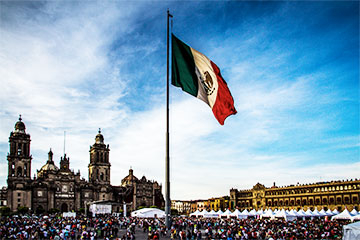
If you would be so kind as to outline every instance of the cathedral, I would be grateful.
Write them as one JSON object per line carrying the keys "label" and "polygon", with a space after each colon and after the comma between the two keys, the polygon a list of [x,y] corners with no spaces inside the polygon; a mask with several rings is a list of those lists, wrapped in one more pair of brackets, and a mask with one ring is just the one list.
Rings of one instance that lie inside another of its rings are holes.
{"label": "cathedral", "polygon": [[59,167],[55,164],[52,150],[49,151],[47,161],[41,168],[33,178],[31,178],[31,166],[32,156],[30,153],[30,135],[25,131],[26,127],[20,116],[19,120],[16,122],[14,131],[10,133],[9,142],[9,152],[7,156],[8,164],[8,177],[7,182],[8,186],[1,189],[1,204],[9,207],[12,211],[16,211],[18,207],[24,206],[36,212],[42,212],[56,209],[63,212],[76,211],[87,208],[89,204],[96,202],[106,202],[111,204],[113,212],[119,212],[125,202],[129,210],[135,210],[141,206],[147,207],[156,206],[160,208],[164,207],[164,199],[162,193],[162,186],[155,181],[147,180],[144,175],[140,180],[134,176],[132,168],[129,171],[129,175],[124,178],[119,186],[113,186],[110,182],[111,165],[109,159],[110,147],[104,143],[104,138],[100,130],[95,138],[95,142],[90,148],[90,161],[88,167],[88,181],[81,177],[79,171],[76,173],[70,169],[70,159],[66,154],[60,158]]}

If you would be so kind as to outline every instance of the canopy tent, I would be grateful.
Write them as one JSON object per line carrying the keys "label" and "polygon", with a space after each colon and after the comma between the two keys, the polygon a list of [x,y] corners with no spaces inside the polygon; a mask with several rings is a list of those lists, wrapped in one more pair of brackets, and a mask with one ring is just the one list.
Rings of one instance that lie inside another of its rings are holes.
{"label": "canopy tent", "polygon": [[206,209],[202,210],[198,215],[198,216],[202,216],[203,217],[209,213]]}
{"label": "canopy tent", "polygon": [[220,209],[215,213],[219,214],[220,217],[223,213],[221,209]]}
{"label": "canopy tent", "polygon": [[298,216],[297,211],[293,209],[292,208],[289,212],[289,214],[296,216]]}
{"label": "canopy tent", "polygon": [[249,214],[249,212],[246,208],[244,211],[243,209],[243,213],[242,211],[241,213],[238,217],[238,218],[243,219],[244,219],[248,218]]}
{"label": "canopy tent", "polygon": [[351,224],[345,225],[343,227],[343,240],[360,240],[360,222],[356,222]]}
{"label": "canopy tent", "polygon": [[133,217],[146,218],[164,218],[165,216],[165,211],[155,208],[145,208],[131,212],[131,216]]}
{"label": "canopy tent", "polygon": [[274,212],[270,209],[268,209],[265,213],[261,215],[261,218],[271,218],[271,220],[274,216]]}
{"label": "canopy tent", "polygon": [[334,215],[336,215],[340,213],[337,209],[335,209],[332,211]]}
{"label": "canopy tent", "polygon": [[217,213],[213,210],[209,211],[211,212],[205,213],[204,212],[203,217],[206,218],[215,218],[219,217],[219,214]]}
{"label": "canopy tent", "polygon": [[232,213],[230,215],[231,217],[242,218],[238,216],[241,216],[241,212],[237,209]]}
{"label": "canopy tent", "polygon": [[313,215],[311,209],[310,208],[305,212],[306,216],[311,216],[312,218]]}
{"label": "canopy tent", "polygon": [[294,215],[287,212],[283,209],[282,210],[277,212],[274,216],[276,218],[284,218],[286,222],[287,221],[291,221],[296,220],[297,217]]}
{"label": "canopy tent", "polygon": [[335,215],[329,208],[326,212],[326,213],[328,216],[332,216]]}
{"label": "canopy tent", "polygon": [[257,215],[259,216],[263,214],[264,214],[264,212],[262,208],[261,209],[257,211]]}
{"label": "canopy tent", "polygon": [[352,220],[354,216],[355,215],[352,215],[346,208],[344,211],[336,215],[331,217],[331,220],[337,219],[348,220]]}
{"label": "canopy tent", "polygon": [[254,209],[253,209],[249,212],[249,216],[257,216],[258,214],[256,210]]}
{"label": "canopy tent", "polygon": [[324,209],[323,208],[320,212],[319,210],[320,215],[323,216],[328,216],[328,215]]}
{"label": "canopy tent", "polygon": [[307,217],[308,216],[304,210],[302,209],[300,209],[300,210],[296,212],[296,215],[299,217]]}
{"label": "canopy tent", "polygon": [[228,208],[222,215],[221,213],[221,217],[230,217],[230,216],[232,213]]}
{"label": "canopy tent", "polygon": [[313,217],[320,217],[324,215],[321,215],[319,211],[318,211],[316,207],[315,209],[312,213]]}
{"label": "canopy tent", "polygon": [[354,216],[359,214],[355,208],[350,212],[350,213],[354,215]]}
{"label": "canopy tent", "polygon": [[199,209],[198,211],[197,209],[196,211],[190,214],[190,216],[193,216],[197,217],[200,213]]}

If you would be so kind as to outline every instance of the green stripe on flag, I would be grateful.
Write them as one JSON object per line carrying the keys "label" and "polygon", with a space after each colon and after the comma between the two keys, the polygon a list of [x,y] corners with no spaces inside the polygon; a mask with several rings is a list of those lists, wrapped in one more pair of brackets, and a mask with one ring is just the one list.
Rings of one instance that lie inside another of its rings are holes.
{"label": "green stripe on flag", "polygon": [[198,93],[198,81],[197,77],[195,73],[195,64],[193,56],[190,47],[188,46],[172,34],[172,79],[171,81],[172,85],[183,88],[182,90],[196,97]]}

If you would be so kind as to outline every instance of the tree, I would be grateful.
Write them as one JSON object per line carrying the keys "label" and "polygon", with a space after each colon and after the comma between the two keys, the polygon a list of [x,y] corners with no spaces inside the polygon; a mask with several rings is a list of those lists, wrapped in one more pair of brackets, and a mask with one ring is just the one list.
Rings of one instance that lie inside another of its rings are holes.
{"label": "tree", "polygon": [[29,208],[25,206],[19,206],[17,209],[17,213],[20,214],[27,214],[29,212]]}
{"label": "tree", "polygon": [[36,210],[35,213],[39,215],[44,213],[45,211],[46,210],[41,207],[43,206],[39,206]]}
{"label": "tree", "polygon": [[51,214],[55,214],[59,212],[60,212],[60,210],[56,208],[52,208],[50,209],[49,209],[48,213]]}
{"label": "tree", "polygon": [[10,208],[6,206],[2,206],[1,208],[0,206],[0,216],[9,216],[11,212]]}

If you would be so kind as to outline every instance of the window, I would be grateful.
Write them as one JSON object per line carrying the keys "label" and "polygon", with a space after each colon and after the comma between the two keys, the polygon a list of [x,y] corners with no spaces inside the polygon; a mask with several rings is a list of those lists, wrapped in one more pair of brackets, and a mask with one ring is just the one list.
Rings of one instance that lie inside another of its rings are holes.
{"label": "window", "polygon": [[18,193],[18,197],[21,197],[21,193]]}
{"label": "window", "polygon": [[17,175],[18,177],[22,176],[22,168],[19,166],[17,169]]}

